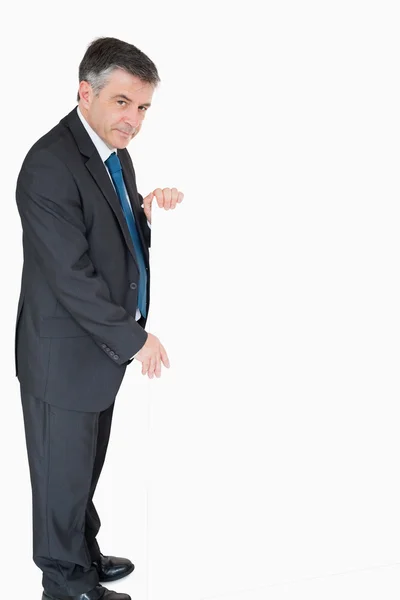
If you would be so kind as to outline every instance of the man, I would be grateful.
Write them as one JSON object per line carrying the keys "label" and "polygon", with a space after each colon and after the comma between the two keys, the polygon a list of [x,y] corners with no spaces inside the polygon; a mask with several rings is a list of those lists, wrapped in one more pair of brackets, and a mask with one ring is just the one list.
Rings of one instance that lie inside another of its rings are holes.
{"label": "man", "polygon": [[175,188],[156,189],[144,198],[137,192],[134,168],[126,146],[139,132],[159,79],[155,64],[134,46],[114,38],[98,38],[88,48],[79,67],[78,105],[53,128],[36,142],[26,155],[17,181],[16,198],[23,231],[24,262],[16,328],[16,373],[19,378],[32,490],[33,514],[33,560],[43,572],[43,600],[129,600],[130,596],[109,590],[99,583],[116,580],[132,572],[135,566],[127,559],[103,555],[96,540],[100,524],[93,497],[106,455],[115,398],[128,365],[135,358],[141,362],[143,375],[161,377],[161,364],[170,367],[167,353],[157,337],[145,331],[149,307],[150,277],[149,255],[152,199],[155,195],[159,207],[172,210],[184,195]]}

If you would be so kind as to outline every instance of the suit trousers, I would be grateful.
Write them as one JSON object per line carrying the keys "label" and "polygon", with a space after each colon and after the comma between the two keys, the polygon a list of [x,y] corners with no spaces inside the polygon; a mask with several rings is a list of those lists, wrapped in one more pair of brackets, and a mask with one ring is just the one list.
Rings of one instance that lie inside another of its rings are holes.
{"label": "suit trousers", "polygon": [[72,596],[87,592],[99,583],[98,573],[91,561],[99,559],[100,549],[96,539],[101,523],[93,501],[93,497],[104,462],[108,445],[115,399],[107,409],[100,412],[83,412],[58,408],[24,391],[21,386],[21,397],[32,493],[33,561],[43,572],[42,585],[50,594]]}

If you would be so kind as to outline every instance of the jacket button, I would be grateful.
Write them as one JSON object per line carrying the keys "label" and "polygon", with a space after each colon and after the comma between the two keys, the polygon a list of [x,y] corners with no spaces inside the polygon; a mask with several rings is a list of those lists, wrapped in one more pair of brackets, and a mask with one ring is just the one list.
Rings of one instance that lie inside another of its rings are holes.
{"label": "jacket button", "polygon": [[114,354],[113,358],[114,360],[118,360],[119,359],[119,355],[115,354]]}
{"label": "jacket button", "polygon": [[130,287],[132,290],[137,288],[137,284],[133,282],[131,284],[130,282]]}
{"label": "jacket button", "polygon": [[104,344],[101,344],[101,346],[103,349],[106,348],[106,344],[102,343]]}
{"label": "jacket button", "polygon": [[113,351],[109,351],[111,352],[109,353],[112,358],[113,356],[114,358],[115,354]]}

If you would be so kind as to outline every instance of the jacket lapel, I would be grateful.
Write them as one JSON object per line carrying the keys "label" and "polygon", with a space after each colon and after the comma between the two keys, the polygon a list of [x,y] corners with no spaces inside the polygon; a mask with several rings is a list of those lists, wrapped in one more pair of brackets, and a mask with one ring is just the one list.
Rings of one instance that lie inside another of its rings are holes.
{"label": "jacket lapel", "polygon": [[[133,243],[122,208],[105,166],[90,137],[83,126],[77,114],[76,107],[60,121],[69,128],[74,138],[81,153],[88,158],[85,164],[102,193],[112,209],[117,219],[120,226],[126,243],[139,270],[139,267]],[[148,257],[148,252],[144,242],[143,234],[139,222],[137,205],[138,199],[130,180],[131,175],[130,170],[126,168],[127,161],[125,156],[122,162],[120,151],[118,152],[123,170],[124,179],[130,198],[135,217],[140,238],[146,251],[144,255]]]}
{"label": "jacket lapel", "polygon": [[136,188],[136,180],[134,170],[133,170],[127,155],[127,149],[118,150],[118,154],[121,163],[124,181],[126,186],[136,223],[144,254],[148,262],[149,259],[149,251],[145,241],[145,237],[143,233],[142,226],[143,217],[145,218],[144,212],[140,205],[139,199]]}

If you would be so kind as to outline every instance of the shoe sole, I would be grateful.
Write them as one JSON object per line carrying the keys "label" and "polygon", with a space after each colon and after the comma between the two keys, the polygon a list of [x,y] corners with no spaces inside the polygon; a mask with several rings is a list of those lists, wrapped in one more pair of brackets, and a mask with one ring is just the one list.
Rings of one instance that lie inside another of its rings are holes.
{"label": "shoe sole", "polygon": [[132,573],[135,567],[133,563],[132,566],[126,571],[121,574],[114,576],[106,578],[100,579],[99,580],[100,583],[106,583],[118,580],[123,578],[127,576]]}

